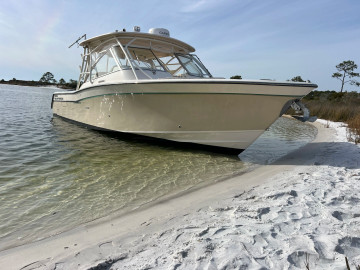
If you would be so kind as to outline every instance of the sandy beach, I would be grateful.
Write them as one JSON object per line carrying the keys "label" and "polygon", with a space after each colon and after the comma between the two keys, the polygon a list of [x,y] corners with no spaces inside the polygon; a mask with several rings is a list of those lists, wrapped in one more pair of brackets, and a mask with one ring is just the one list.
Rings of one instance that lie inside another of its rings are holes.
{"label": "sandy beach", "polygon": [[318,129],[318,135],[314,141],[273,163],[228,180],[157,202],[127,214],[119,216],[114,215],[86,224],[67,232],[42,240],[0,252],[0,269],[304,269],[307,262],[311,269],[345,269],[345,256],[347,256],[352,267],[360,263],[360,146],[347,142],[346,125],[317,119],[314,124]]}

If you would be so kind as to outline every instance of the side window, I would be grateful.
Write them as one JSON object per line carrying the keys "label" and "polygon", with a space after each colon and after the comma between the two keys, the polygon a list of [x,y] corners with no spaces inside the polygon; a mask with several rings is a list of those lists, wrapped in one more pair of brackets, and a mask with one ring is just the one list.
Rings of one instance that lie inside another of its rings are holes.
{"label": "side window", "polygon": [[114,72],[119,70],[119,68],[117,64],[110,51],[108,50],[106,51],[98,54],[98,58],[94,61],[96,63],[93,65],[92,72],[92,78],[94,79],[98,77],[100,77],[108,73]]}
{"label": "side window", "polygon": [[178,55],[179,60],[180,60],[190,75],[198,76],[203,77],[203,75],[201,71],[192,58],[188,57],[189,56]]}
{"label": "side window", "polygon": [[116,55],[120,65],[122,69],[129,69],[131,68],[125,55],[119,46],[114,46],[112,49],[115,55]]}
{"label": "side window", "polygon": [[196,57],[195,55],[185,55],[177,54],[177,56],[179,60],[190,75],[201,77],[211,77],[211,76]]}

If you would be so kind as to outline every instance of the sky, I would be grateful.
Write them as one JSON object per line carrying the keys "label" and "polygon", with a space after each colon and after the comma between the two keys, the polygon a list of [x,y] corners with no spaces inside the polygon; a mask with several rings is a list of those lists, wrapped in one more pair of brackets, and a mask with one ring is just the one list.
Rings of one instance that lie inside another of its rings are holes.
{"label": "sky", "polygon": [[[336,71],[335,66],[344,60],[353,60],[359,67],[356,72],[360,72],[360,0],[354,0],[221,0],[175,0],[132,1],[112,0],[101,1],[59,0],[0,0],[0,79],[39,80],[44,73],[48,71],[53,73],[56,79],[78,79],[82,48],[75,46],[68,48],[77,38],[86,33],[88,38],[122,29],[132,30],[135,25],[140,26],[142,32],[148,32],[149,28],[158,27],[169,29],[171,37],[184,41],[194,47],[197,54],[213,76],[229,78],[234,75],[240,75],[245,79],[272,79],[283,81],[298,76],[317,84],[320,90],[340,90],[340,82],[330,76]],[[345,90],[349,91],[360,90],[358,86],[345,85]]]}

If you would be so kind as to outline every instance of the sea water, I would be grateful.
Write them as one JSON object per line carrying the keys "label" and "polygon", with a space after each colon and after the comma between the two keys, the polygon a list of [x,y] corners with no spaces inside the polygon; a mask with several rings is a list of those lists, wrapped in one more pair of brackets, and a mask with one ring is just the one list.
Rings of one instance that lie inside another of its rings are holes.
{"label": "sea water", "polygon": [[243,173],[255,164],[267,164],[311,141],[316,136],[316,130],[313,126],[291,119],[281,118],[249,148],[238,156],[216,153],[188,148],[185,149],[169,145],[156,144],[138,139],[131,139],[112,134],[91,130],[53,116],[50,108],[52,95],[58,89],[4,85],[0,85],[0,250],[32,241],[70,229],[82,224],[116,212],[126,212],[163,197],[176,194],[201,185],[210,184]]}

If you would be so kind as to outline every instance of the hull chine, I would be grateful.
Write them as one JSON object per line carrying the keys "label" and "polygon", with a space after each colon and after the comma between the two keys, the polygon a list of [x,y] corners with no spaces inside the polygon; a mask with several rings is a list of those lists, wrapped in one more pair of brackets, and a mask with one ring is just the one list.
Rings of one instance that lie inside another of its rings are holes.
{"label": "hull chine", "polygon": [[[248,147],[238,148],[240,143],[236,142],[237,147],[232,147],[227,142],[199,142],[193,142],[188,139],[178,141],[165,138],[163,138],[157,134],[157,136],[151,136],[150,134],[142,133],[133,133],[117,131],[98,127],[96,126],[90,125],[70,119],[56,114],[52,114],[56,117],[65,121],[87,128],[100,132],[104,133],[106,135],[114,136],[122,140],[128,140],[132,142],[140,143],[148,143],[152,145],[156,145],[162,147],[168,147],[185,150],[195,150],[202,151],[225,154],[234,155],[238,155]],[[246,145],[245,143],[240,145]]]}

